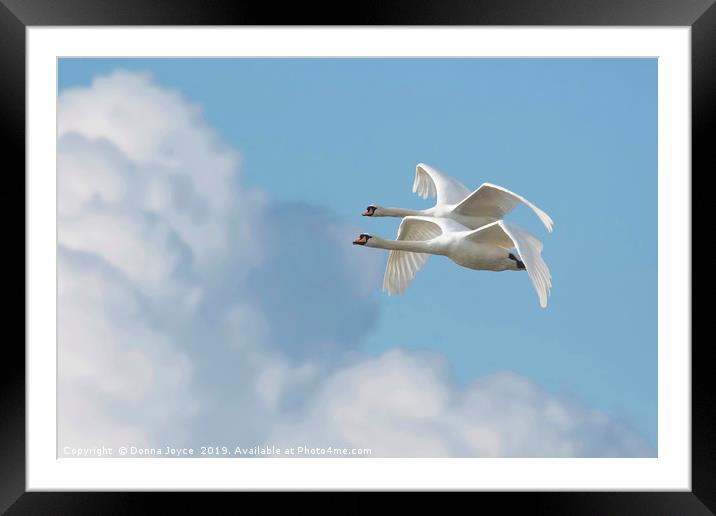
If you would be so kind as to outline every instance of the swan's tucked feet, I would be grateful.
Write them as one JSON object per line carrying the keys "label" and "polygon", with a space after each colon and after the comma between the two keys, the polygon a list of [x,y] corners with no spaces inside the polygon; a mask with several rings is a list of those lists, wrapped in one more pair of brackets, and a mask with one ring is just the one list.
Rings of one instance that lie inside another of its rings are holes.
{"label": "swan's tucked feet", "polygon": [[513,253],[509,253],[508,257],[510,258],[508,259],[514,260],[517,264],[518,269],[524,270],[526,268],[524,264],[521,260],[517,259],[515,255]]}

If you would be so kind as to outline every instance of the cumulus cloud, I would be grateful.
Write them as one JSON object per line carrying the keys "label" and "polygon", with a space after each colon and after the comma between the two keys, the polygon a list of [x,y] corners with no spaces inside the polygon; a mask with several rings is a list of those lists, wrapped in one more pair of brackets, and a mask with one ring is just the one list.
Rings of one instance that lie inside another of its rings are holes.
{"label": "cumulus cloud", "polygon": [[[239,156],[204,123],[200,110],[177,93],[157,85],[148,75],[120,71],[95,79],[90,86],[63,91],[58,102],[58,223],[60,434],[61,440],[98,442],[115,435],[153,444],[170,438],[160,414],[173,413],[181,427],[200,434],[203,421],[219,421],[228,410],[225,431],[244,435],[250,425],[233,417],[240,399],[259,412],[273,410],[282,391],[298,386],[325,365],[305,362],[309,351],[321,350],[322,362],[329,362],[368,331],[377,318],[377,308],[366,288],[350,278],[355,273],[377,277],[377,261],[343,261],[355,229],[339,221],[328,210],[299,205],[269,203],[263,192],[243,186]],[[311,292],[331,284],[326,306],[311,301]],[[168,401],[163,406],[151,408],[155,395]],[[309,266],[316,257],[323,259],[324,267]],[[323,316],[335,323],[321,326]],[[121,291],[122,301],[109,299]],[[355,327],[350,335],[343,327]]]}
{"label": "cumulus cloud", "polygon": [[272,437],[278,442],[288,442],[295,446],[370,448],[376,456],[403,457],[606,457],[649,456],[653,452],[640,436],[598,412],[550,394],[525,378],[510,372],[500,372],[482,378],[465,389],[454,386],[443,360],[434,355],[394,350],[377,357],[365,358],[355,365],[341,369],[326,378],[305,412],[295,424],[286,424]]}
{"label": "cumulus cloud", "polygon": [[249,445],[347,445],[373,448],[375,456],[626,456],[651,454],[641,437],[603,415],[554,396],[522,377],[506,372],[483,378],[468,387],[457,387],[439,356],[396,350],[375,357],[362,354],[361,343],[380,318],[377,292],[383,263],[378,253],[357,257],[349,243],[357,230],[324,207],[273,202],[266,193],[246,186],[241,179],[240,156],[207,125],[198,106],[143,74],[119,71],[95,79],[90,86],[63,91],[58,102],[58,430],[61,445],[90,446],[119,444],[158,445],[173,443],[198,446],[214,440]]}
{"label": "cumulus cloud", "polygon": [[196,399],[190,391],[190,380],[193,368],[189,357],[173,345],[170,335],[155,326],[148,315],[142,298],[127,282],[106,264],[92,255],[69,253],[61,248],[58,257],[58,423],[60,442],[70,446],[117,446],[131,442],[147,446],[155,435],[162,435],[169,439],[186,438],[178,431],[196,410]]}
{"label": "cumulus cloud", "polygon": [[[200,276],[227,257],[229,234],[251,241],[251,221],[264,203],[260,193],[240,189],[237,153],[222,144],[212,130],[204,125],[198,109],[173,92],[157,87],[147,76],[121,72],[96,79],[91,87],[64,91],[58,102],[58,225],[59,427],[61,441],[74,442],[110,443],[129,438],[145,444],[174,435],[196,406],[190,387],[194,368],[189,353],[178,344],[175,331],[178,321],[195,313],[205,293]],[[249,247],[233,268],[238,275],[256,259]]]}
{"label": "cumulus cloud", "polygon": [[[58,211],[63,218],[59,227],[61,243],[105,256],[133,280],[153,285],[179,266],[182,251],[187,252],[192,267],[203,273],[224,260],[229,251],[230,235],[250,242],[263,199],[262,193],[241,187],[238,154],[224,143],[203,120],[200,109],[182,98],[180,94],[155,85],[148,76],[120,71],[94,80],[91,87],[74,89],[61,93],[58,104]],[[106,227],[111,224],[108,232],[117,239],[86,234],[93,229]],[[255,247],[250,246],[241,253],[244,262],[254,257]],[[160,247],[140,253],[142,242]]]}

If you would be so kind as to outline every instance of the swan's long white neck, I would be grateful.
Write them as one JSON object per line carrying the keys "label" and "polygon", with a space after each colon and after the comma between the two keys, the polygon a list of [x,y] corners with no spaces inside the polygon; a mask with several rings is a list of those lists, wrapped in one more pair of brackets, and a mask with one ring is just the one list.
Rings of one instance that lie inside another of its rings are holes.
{"label": "swan's long white neck", "polygon": [[422,210],[416,210],[400,208],[385,207],[381,207],[376,210],[375,216],[398,217],[402,217],[416,215],[422,215],[424,214]]}
{"label": "swan's long white neck", "polygon": [[366,245],[369,247],[374,247],[383,249],[425,253],[438,254],[438,250],[428,242],[424,241],[387,240],[379,237],[373,236],[368,241]]}

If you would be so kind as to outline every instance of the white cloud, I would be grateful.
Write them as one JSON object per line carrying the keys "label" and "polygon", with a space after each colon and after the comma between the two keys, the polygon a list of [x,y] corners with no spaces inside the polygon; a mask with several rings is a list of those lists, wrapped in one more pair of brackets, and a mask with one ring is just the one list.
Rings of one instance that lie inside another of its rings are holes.
{"label": "white cloud", "polygon": [[[226,257],[230,235],[250,240],[255,222],[264,200],[260,192],[242,188],[240,182],[238,154],[224,143],[203,120],[200,109],[186,101],[176,92],[157,86],[147,75],[118,71],[109,76],[96,78],[90,87],[64,91],[58,101],[58,158],[59,212],[69,217],[61,223],[60,244],[77,245],[77,239],[69,241],[71,215],[81,211],[84,221],[109,212],[112,217],[127,219],[115,224],[141,241],[147,237],[129,226],[135,221],[139,226],[158,218],[157,224],[167,226],[190,251],[193,265],[204,272]],[[88,242],[94,252],[112,254],[117,250],[107,240]],[[106,218],[97,222],[96,227],[105,228]],[[247,259],[255,249],[250,249],[241,255]],[[159,253],[152,252],[152,259],[159,260]],[[134,241],[126,241],[137,251]]]}
{"label": "white cloud", "polygon": [[374,456],[405,457],[471,456],[492,457],[648,456],[653,452],[640,436],[612,421],[606,416],[550,394],[525,378],[510,372],[502,372],[485,377],[465,388],[455,386],[447,373],[444,361],[438,356],[395,350],[376,357],[363,359],[356,364],[337,371],[323,381],[320,391],[313,396],[305,415],[296,423],[287,423],[274,431],[273,439],[293,446],[324,447],[371,448]]}
{"label": "white cloud", "polygon": [[[227,259],[230,239],[253,240],[252,222],[263,208],[263,195],[240,187],[238,154],[223,144],[201,118],[199,109],[172,92],[154,84],[148,76],[118,72],[95,80],[90,87],[63,91],[58,102],[58,202],[59,284],[58,303],[60,438],[102,444],[130,438],[145,444],[178,435],[175,430],[195,409],[192,360],[179,341],[176,328],[182,320],[195,314],[206,290],[202,276]],[[247,246],[233,266],[234,275],[244,273],[257,259],[257,246]]]}
{"label": "white cloud", "polygon": [[61,444],[92,446],[116,443],[201,445],[216,439],[247,444],[285,444],[300,440],[320,446],[340,443],[373,448],[377,456],[519,456],[636,455],[649,453],[642,439],[604,416],[549,394],[522,377],[507,372],[487,377],[468,387],[455,386],[439,357],[395,350],[372,358],[355,352],[378,319],[376,292],[367,285],[378,285],[383,261],[377,254],[358,258],[348,242],[357,231],[327,210],[313,206],[270,202],[264,193],[242,186],[239,156],[206,125],[199,108],[142,74],[121,71],[95,79],[89,87],[63,91],[58,106],[58,263],[59,431]]}
{"label": "white cloud", "polygon": [[138,294],[100,262],[84,257],[61,252],[58,261],[58,423],[60,442],[72,446],[116,446],[130,442],[144,445],[155,441],[159,436],[181,438],[178,423],[188,420],[196,410],[196,401],[190,390],[190,381],[193,368],[188,356],[173,346],[169,335],[153,327]]}

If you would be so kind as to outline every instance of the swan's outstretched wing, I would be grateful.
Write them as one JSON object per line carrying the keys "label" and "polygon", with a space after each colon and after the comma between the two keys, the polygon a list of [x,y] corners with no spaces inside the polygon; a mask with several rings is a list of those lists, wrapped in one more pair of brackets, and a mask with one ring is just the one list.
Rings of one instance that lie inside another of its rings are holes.
{"label": "swan's outstretched wing", "polygon": [[516,226],[503,221],[498,221],[507,234],[513,241],[530,277],[539,297],[540,304],[543,308],[547,306],[547,301],[551,288],[551,275],[549,269],[541,256],[543,246],[541,242],[527,232]]}
{"label": "swan's outstretched wing", "polygon": [[499,223],[503,221],[495,221],[472,231],[464,237],[475,242],[485,244],[492,245],[508,249],[516,248],[516,244],[510,236],[505,231],[503,226]]}
{"label": "swan's outstretched wing", "polygon": [[483,183],[479,188],[467,196],[455,207],[454,211],[463,215],[470,216],[480,216],[491,217],[497,219],[501,219],[518,205],[522,203],[531,208],[537,215],[551,233],[553,223],[552,219],[546,213],[523,197],[512,192],[502,187],[488,183]]}
{"label": "swan's outstretched wing", "polygon": [[486,243],[506,248],[516,248],[538,295],[542,308],[546,307],[551,287],[551,274],[541,255],[543,247],[542,243],[527,232],[512,224],[500,220],[470,232],[466,238],[482,243]]}
{"label": "swan's outstretched wing", "polygon": [[463,184],[447,175],[423,163],[419,163],[416,168],[416,173],[412,191],[417,193],[420,197],[425,198],[437,196],[436,204],[457,204],[468,196],[471,192]]}
{"label": "swan's outstretched wing", "polygon": [[[402,294],[412,281],[416,274],[425,263],[430,255],[426,253],[420,253],[405,251],[391,250],[389,254],[383,281],[383,290],[389,294]],[[412,241],[426,241],[441,235],[443,231],[438,219],[431,219],[430,217],[414,216],[403,217],[398,230],[397,240]]]}

